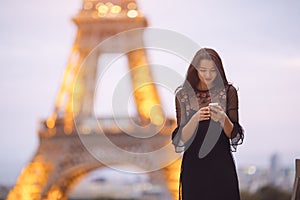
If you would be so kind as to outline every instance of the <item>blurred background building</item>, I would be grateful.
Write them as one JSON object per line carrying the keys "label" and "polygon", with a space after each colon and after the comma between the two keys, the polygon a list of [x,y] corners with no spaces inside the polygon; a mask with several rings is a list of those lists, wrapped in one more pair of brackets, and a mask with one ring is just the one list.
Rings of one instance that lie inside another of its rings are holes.
{"label": "blurred background building", "polygon": [[280,153],[275,153],[270,156],[269,161],[270,165],[268,166],[262,167],[254,165],[245,166],[238,169],[239,180],[241,189],[247,191],[251,192],[255,192],[262,187],[267,185],[274,186],[281,188],[287,191],[292,192],[295,176],[295,169],[293,165],[289,166],[282,165],[280,161]]}

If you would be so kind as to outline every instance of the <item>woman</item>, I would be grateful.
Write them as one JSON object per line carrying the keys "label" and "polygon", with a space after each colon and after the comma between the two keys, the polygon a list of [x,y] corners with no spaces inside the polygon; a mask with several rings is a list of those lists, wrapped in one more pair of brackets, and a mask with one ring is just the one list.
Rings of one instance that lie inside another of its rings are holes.
{"label": "woman", "polygon": [[[184,83],[177,89],[176,96],[176,107],[177,127],[172,134],[172,143],[174,144],[176,152],[184,152],[181,167],[180,182],[181,188],[179,191],[180,199],[187,200],[218,200],[222,199],[227,200],[240,200],[238,180],[235,165],[231,151],[235,151],[238,144],[242,143],[244,136],[243,128],[240,126],[238,116],[238,98],[236,88],[227,82],[221,59],[215,50],[207,48],[203,48],[198,51],[194,57],[188,69]],[[218,103],[212,107],[209,103]]]}

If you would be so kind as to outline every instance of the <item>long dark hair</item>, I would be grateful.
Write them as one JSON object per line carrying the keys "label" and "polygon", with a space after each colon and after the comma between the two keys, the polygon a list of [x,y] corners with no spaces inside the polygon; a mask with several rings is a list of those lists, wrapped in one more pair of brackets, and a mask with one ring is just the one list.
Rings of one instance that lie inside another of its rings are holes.
{"label": "long dark hair", "polygon": [[201,80],[199,78],[197,72],[197,68],[199,67],[200,61],[205,59],[208,60],[212,60],[215,64],[218,70],[217,76],[215,80],[215,84],[220,87],[224,87],[227,88],[229,84],[226,77],[221,58],[215,50],[208,48],[201,48],[201,49],[197,51],[192,61],[189,66],[184,83],[178,88],[176,89],[182,88],[186,88],[191,87],[195,90],[197,86]]}

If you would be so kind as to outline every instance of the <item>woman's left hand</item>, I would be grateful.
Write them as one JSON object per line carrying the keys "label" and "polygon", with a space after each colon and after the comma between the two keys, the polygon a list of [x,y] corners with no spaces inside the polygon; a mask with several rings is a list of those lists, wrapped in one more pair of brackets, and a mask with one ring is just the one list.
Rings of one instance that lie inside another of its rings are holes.
{"label": "woman's left hand", "polygon": [[210,107],[210,111],[211,119],[212,119],[217,122],[221,122],[219,123],[223,124],[226,116],[226,114],[223,110],[221,106],[217,105],[219,106],[208,106]]}

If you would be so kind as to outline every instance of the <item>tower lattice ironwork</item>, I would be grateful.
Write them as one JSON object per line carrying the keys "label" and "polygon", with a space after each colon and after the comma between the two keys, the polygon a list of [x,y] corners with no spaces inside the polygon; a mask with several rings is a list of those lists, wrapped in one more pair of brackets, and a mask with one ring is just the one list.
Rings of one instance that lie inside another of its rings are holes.
{"label": "tower lattice ironwork", "polygon": [[[175,119],[166,119],[160,105],[159,95],[155,86],[152,82],[152,78],[145,48],[138,48],[126,53],[135,101],[138,115],[136,120],[143,126],[149,124],[163,127],[155,136],[147,138],[135,138],[125,133],[118,127],[113,118],[97,118],[105,124],[100,129],[86,122],[93,115],[94,95],[97,80],[97,72],[100,68],[98,60],[102,54],[120,53],[131,45],[138,43],[138,46],[143,46],[143,35],[132,35],[128,38],[120,38],[90,54],[98,44],[110,37],[122,32],[134,29],[147,27],[147,20],[138,9],[135,0],[83,0],[82,8],[72,20],[78,26],[76,35],[57,96],[53,113],[48,119],[42,121],[38,133],[40,141],[37,150],[29,163],[22,171],[15,185],[8,195],[8,200],[26,200],[57,199],[66,200],[73,187],[82,178],[91,171],[108,165],[131,164],[143,169],[155,164],[158,158],[145,157],[143,160],[138,157],[130,158],[116,152],[105,142],[107,138],[118,147],[135,152],[149,152],[161,148],[170,142],[170,134],[174,127]],[[157,195],[157,199],[177,199],[180,159],[176,161],[161,168],[148,173],[152,183],[157,184],[166,189],[168,195],[163,197]],[[90,149],[83,145],[83,141],[95,152],[109,154],[105,164],[90,153]],[[152,130],[144,129],[145,133],[139,132],[134,134],[145,134]],[[168,153],[161,156],[163,163],[163,158],[167,157]],[[133,119],[120,119],[125,122]]]}

